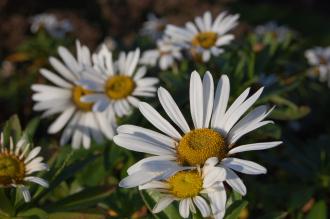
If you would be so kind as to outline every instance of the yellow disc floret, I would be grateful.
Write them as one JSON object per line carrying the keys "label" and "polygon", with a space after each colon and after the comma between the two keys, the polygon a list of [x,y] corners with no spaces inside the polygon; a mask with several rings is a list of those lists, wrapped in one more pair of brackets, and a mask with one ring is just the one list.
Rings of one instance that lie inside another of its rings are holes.
{"label": "yellow disc floret", "polygon": [[4,153],[0,154],[0,186],[8,186],[13,183],[19,183],[23,181],[25,174],[25,166],[24,161],[22,161],[17,157],[14,155],[7,153]]}
{"label": "yellow disc floret", "polygon": [[115,75],[117,76],[113,76],[106,81],[105,86],[105,92],[107,96],[111,99],[116,100],[125,98],[133,93],[135,86],[135,84],[131,77],[122,75]]}
{"label": "yellow disc floret", "polygon": [[202,33],[198,33],[193,39],[192,42],[191,42],[193,46],[196,46],[201,47],[207,49],[208,49],[214,46],[217,40],[217,33],[215,32],[200,32]]}
{"label": "yellow disc floret", "polygon": [[228,150],[226,145],[225,140],[221,135],[221,134],[211,129],[205,128],[201,129],[196,129],[185,134],[177,146],[178,160],[181,163],[187,163],[192,166],[197,165],[203,165],[206,160],[211,157],[217,157],[222,160],[226,155]]}
{"label": "yellow disc floret", "polygon": [[86,103],[81,101],[80,98],[85,95],[90,94],[93,92],[88,90],[80,86],[75,86],[72,90],[72,99],[77,108],[84,111],[91,111],[92,109],[93,103]]}
{"label": "yellow disc floret", "polygon": [[194,197],[198,195],[202,189],[203,184],[203,180],[197,171],[181,171],[172,176],[168,181],[172,195],[179,198],[185,198]]}

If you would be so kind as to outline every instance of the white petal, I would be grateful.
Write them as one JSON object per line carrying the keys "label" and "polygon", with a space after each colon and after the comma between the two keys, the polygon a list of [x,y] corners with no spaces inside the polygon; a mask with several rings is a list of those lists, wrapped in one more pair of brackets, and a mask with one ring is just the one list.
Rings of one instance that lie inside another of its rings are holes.
{"label": "white petal", "polygon": [[214,91],[214,87],[213,78],[210,72],[208,71],[207,71],[203,79],[203,127],[208,129],[210,121],[213,107]]}
{"label": "white petal", "polygon": [[196,205],[200,211],[203,217],[208,217],[210,214],[211,213],[210,208],[206,201],[201,197],[199,196],[197,196],[193,198],[193,200]]}
{"label": "white petal", "polygon": [[23,186],[21,187],[20,188],[20,189],[22,193],[23,197],[25,201],[26,202],[30,202],[31,200],[31,196],[29,191],[27,187]]}
{"label": "white petal", "polygon": [[227,75],[222,75],[221,78],[218,83],[214,100],[213,111],[211,123],[211,127],[213,128],[217,127],[220,128],[221,120],[223,120],[227,106],[229,97],[230,90],[230,86],[229,79]]}
{"label": "white petal", "polygon": [[29,177],[25,177],[24,180],[26,181],[33,182],[42,186],[43,187],[48,188],[49,185],[47,181],[41,178],[33,176],[27,176]]}
{"label": "white petal", "polygon": [[203,180],[203,188],[207,188],[212,186],[215,182],[220,181],[224,181],[226,176],[226,172],[224,168],[219,167],[215,167],[208,171],[208,172],[205,176]]}
{"label": "white petal", "polygon": [[76,75],[73,73],[64,65],[57,59],[53,57],[50,57],[49,60],[50,63],[56,71],[60,74],[66,79],[73,82],[78,79]]}
{"label": "white petal", "polygon": [[129,150],[146,153],[158,155],[171,155],[175,153],[174,150],[170,150],[172,149],[167,146],[162,144],[156,144],[149,140],[141,137],[133,136],[135,135],[124,134],[121,134],[114,136],[113,140],[116,144]]}
{"label": "white petal", "polygon": [[228,114],[227,120],[225,124],[224,123],[224,128],[225,132],[229,132],[229,131],[233,126],[241,117],[257,100],[260,96],[263,90],[263,88],[260,88],[258,91],[241,104],[232,114]]}
{"label": "white petal", "polygon": [[219,124],[216,124],[216,128],[225,133],[226,134],[228,133],[224,132],[224,127],[229,117],[231,117],[233,113],[237,110],[247,97],[249,93],[250,89],[251,88],[247,88],[232,104],[225,113],[223,117],[219,122]]}
{"label": "white petal", "polygon": [[153,209],[152,212],[154,213],[158,213],[164,209],[174,201],[174,200],[173,196],[167,196],[163,197],[158,201],[156,205]]}
{"label": "white petal", "polygon": [[226,168],[226,181],[233,189],[239,193],[244,196],[246,193],[246,188],[244,184],[240,178],[238,177],[236,173],[228,168]]}
{"label": "white petal", "polygon": [[179,108],[170,94],[167,90],[161,87],[158,90],[158,96],[161,104],[167,114],[176,125],[185,133],[189,132],[190,130],[189,126],[181,112]]}
{"label": "white petal", "polygon": [[72,115],[75,111],[75,107],[72,106],[67,109],[54,121],[48,129],[48,133],[55,133],[62,129],[66,124],[71,117]]}
{"label": "white petal", "polygon": [[179,208],[180,215],[184,218],[188,218],[189,216],[190,211],[189,208],[189,203],[188,199],[184,199],[180,201]]}
{"label": "white petal", "polygon": [[249,144],[238,146],[232,149],[227,153],[229,154],[233,154],[247,151],[262,150],[263,150],[275,147],[283,143],[282,141],[275,141],[273,142],[265,142],[259,143]]}
{"label": "white petal", "polygon": [[127,169],[127,173],[130,175],[135,172],[141,170],[141,166],[142,168],[145,164],[146,163],[153,161],[167,160],[171,161],[171,160],[173,161],[177,159],[176,156],[168,155],[163,155],[161,156],[153,156],[145,158],[137,162],[133,165],[131,166]]}
{"label": "white petal", "polygon": [[64,80],[60,77],[50,71],[46,69],[41,69],[40,72],[43,76],[56,85],[61,87],[68,88],[72,88],[72,84],[71,84]]}
{"label": "white petal", "polygon": [[148,121],[161,131],[177,140],[182,138],[181,137],[181,136],[173,126],[167,121],[152,107],[148,104],[144,102],[140,102],[139,105],[139,110]]}
{"label": "white petal", "polygon": [[190,106],[191,114],[194,125],[196,129],[204,127],[203,126],[203,93],[202,95],[203,89],[202,82],[200,77],[197,71],[193,71],[191,75],[190,82],[190,86],[189,90],[190,94]]}
{"label": "white petal", "polygon": [[153,181],[152,181],[143,185],[139,186],[139,190],[154,189],[169,189],[170,187],[171,186],[167,183],[160,181],[155,181],[157,180]]}
{"label": "white petal", "polygon": [[120,181],[119,186],[125,188],[132,188],[137,186],[142,185],[151,181],[163,173],[151,172],[145,172],[139,171],[134,173],[133,174],[126,177]]}
{"label": "white petal", "polygon": [[28,155],[26,159],[24,161],[25,165],[26,164],[31,160],[37,156],[41,150],[41,149],[40,145],[39,147],[35,147]]}
{"label": "white petal", "polygon": [[177,143],[175,140],[167,136],[157,132],[153,131],[149,129],[143,128],[138,126],[130,125],[123,125],[119,127],[118,126],[117,132],[123,134],[129,134],[134,135],[138,137],[143,137],[152,141],[153,142],[163,144],[169,146],[167,147],[175,148],[175,147]]}
{"label": "white petal", "polygon": [[211,192],[207,194],[210,200],[210,204],[213,215],[216,215],[224,211],[225,211],[226,207],[226,191],[222,182],[217,182],[215,188],[214,186],[214,191]]}
{"label": "white petal", "polygon": [[236,158],[224,158],[221,163],[225,166],[239,172],[247,174],[256,175],[260,174],[264,174],[268,171],[264,167],[254,162]]}
{"label": "white petal", "polygon": [[230,145],[233,145],[237,141],[244,135],[258,128],[268,124],[273,123],[273,121],[262,121],[264,122],[260,122],[255,124],[250,125],[247,127],[241,130],[237,131],[237,134],[233,135],[234,136],[229,136],[228,141]]}

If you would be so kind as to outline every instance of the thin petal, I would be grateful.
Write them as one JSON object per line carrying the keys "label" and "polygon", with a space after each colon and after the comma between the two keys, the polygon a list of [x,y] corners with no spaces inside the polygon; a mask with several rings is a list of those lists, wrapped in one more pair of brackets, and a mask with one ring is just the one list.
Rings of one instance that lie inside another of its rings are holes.
{"label": "thin petal", "polygon": [[190,94],[190,109],[193,122],[196,129],[204,127],[203,126],[203,93],[202,95],[203,89],[202,82],[200,77],[197,71],[193,71],[191,75],[190,82],[190,90],[189,88]]}
{"label": "thin petal", "polygon": [[161,104],[167,114],[176,125],[185,133],[189,132],[190,130],[189,126],[181,112],[179,108],[170,94],[167,90],[161,87],[158,90],[158,96]]}

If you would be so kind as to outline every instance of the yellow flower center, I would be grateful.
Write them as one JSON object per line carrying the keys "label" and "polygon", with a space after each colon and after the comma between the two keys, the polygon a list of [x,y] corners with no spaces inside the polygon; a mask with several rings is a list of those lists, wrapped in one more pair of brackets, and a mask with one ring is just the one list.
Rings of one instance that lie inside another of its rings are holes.
{"label": "yellow flower center", "polygon": [[193,38],[192,43],[193,46],[197,46],[202,47],[206,49],[213,47],[215,44],[218,36],[216,32],[203,32],[199,33]]}
{"label": "yellow flower center", "polygon": [[105,92],[110,99],[116,100],[125,98],[133,93],[135,86],[136,86],[134,81],[133,81],[131,77],[127,76],[119,75],[115,75],[117,76],[113,76],[106,81],[105,86]]}
{"label": "yellow flower center", "polygon": [[181,163],[187,163],[192,166],[204,164],[207,159],[211,157],[218,157],[220,160],[226,157],[228,149],[224,138],[217,132],[211,129],[205,128],[200,129],[196,129],[184,135],[177,146],[178,160]]}
{"label": "yellow flower center", "polygon": [[0,186],[8,186],[13,183],[19,183],[23,181],[25,174],[25,166],[24,161],[22,161],[14,155],[13,155],[6,153],[2,153],[4,154],[0,154]]}
{"label": "yellow flower center", "polygon": [[92,91],[82,88],[84,87],[79,86],[75,86],[72,90],[72,99],[74,103],[80,110],[87,111],[91,111],[92,109],[93,103],[86,103],[81,101],[80,98],[85,95],[93,93]]}
{"label": "yellow flower center", "polygon": [[203,180],[197,171],[181,171],[169,178],[168,182],[170,186],[171,193],[175,196],[179,198],[186,198],[193,197],[197,196],[202,189],[203,184]]}

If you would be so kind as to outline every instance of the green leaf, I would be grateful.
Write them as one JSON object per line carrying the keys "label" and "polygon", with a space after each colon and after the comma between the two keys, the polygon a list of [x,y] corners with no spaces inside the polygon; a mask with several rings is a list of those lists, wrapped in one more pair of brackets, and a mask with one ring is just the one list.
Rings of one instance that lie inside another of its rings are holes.
{"label": "green leaf", "polygon": [[243,209],[247,206],[248,202],[244,200],[240,200],[233,202],[233,204],[229,206],[227,210],[226,211],[225,219],[237,219]]}
{"label": "green leaf", "polygon": [[306,219],[327,219],[327,206],[325,201],[323,200],[316,202],[312,209],[311,210],[306,217]]}
{"label": "green leaf", "polygon": [[43,210],[39,208],[31,208],[27,210],[22,212],[19,212],[17,216],[22,217],[28,217],[30,219],[43,219],[48,217],[48,213]]}
{"label": "green leaf", "polygon": [[0,188],[0,213],[3,213],[7,215],[13,215],[14,211],[14,207],[12,206],[11,202],[8,198],[5,193],[4,188]]}
{"label": "green leaf", "polygon": [[75,219],[79,218],[90,219],[104,219],[107,217],[102,214],[92,213],[74,212],[58,212],[50,214],[49,215],[48,219]]}
{"label": "green leaf", "polygon": [[[145,191],[140,191],[140,193],[146,205],[150,211],[151,213],[153,208],[161,197],[161,196],[158,192],[149,190]],[[178,210],[174,205],[175,204],[171,204],[161,212],[157,214],[153,214],[155,218],[164,219],[169,218],[167,219],[177,218],[181,218],[181,217]]]}
{"label": "green leaf", "polygon": [[19,119],[17,115],[14,115],[9,118],[9,119],[5,124],[4,129],[3,127],[4,141],[4,145],[8,145],[9,143],[9,139],[11,136],[16,143],[22,134],[22,131]]}
{"label": "green leaf", "polygon": [[39,117],[35,117],[37,118],[32,118],[34,119],[30,120],[26,127],[24,131],[24,135],[25,133],[29,138],[33,138],[33,137],[40,122],[40,118]]}
{"label": "green leaf", "polygon": [[95,205],[109,196],[114,191],[114,187],[96,187],[92,188],[89,188],[77,193],[67,197],[47,207],[46,206],[47,211],[55,211],[60,209],[61,210],[67,211],[72,210],[83,209],[86,207]]}

